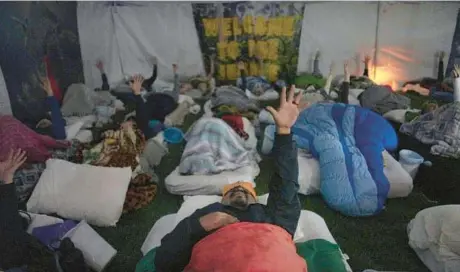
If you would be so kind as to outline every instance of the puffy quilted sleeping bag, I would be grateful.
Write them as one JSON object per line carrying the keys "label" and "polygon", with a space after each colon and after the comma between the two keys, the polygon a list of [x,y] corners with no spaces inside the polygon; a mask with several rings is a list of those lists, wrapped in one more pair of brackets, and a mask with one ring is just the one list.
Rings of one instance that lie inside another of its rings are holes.
{"label": "puffy quilted sleeping bag", "polygon": [[313,156],[319,160],[320,166],[320,191],[327,204],[333,209],[350,216],[369,216],[379,213],[383,208],[389,192],[389,182],[383,171],[384,170],[382,150],[394,150],[397,146],[397,136],[391,125],[381,116],[371,111],[358,106],[341,104],[320,103],[311,106],[302,112],[292,129],[298,147],[309,150]]}

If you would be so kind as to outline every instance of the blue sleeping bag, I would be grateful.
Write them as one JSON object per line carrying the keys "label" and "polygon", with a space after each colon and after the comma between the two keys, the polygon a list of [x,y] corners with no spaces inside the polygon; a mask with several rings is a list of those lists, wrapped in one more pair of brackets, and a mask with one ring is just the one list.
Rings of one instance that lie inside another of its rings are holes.
{"label": "blue sleeping bag", "polygon": [[397,147],[397,136],[392,126],[380,115],[362,107],[337,103],[319,103],[312,106],[302,112],[292,129],[298,147],[309,150],[315,158],[319,159],[320,169],[320,191],[325,201],[331,208],[349,216],[369,216],[379,213],[383,208],[388,195],[389,187],[389,182],[383,171],[384,166],[382,153],[384,149],[393,150]]}

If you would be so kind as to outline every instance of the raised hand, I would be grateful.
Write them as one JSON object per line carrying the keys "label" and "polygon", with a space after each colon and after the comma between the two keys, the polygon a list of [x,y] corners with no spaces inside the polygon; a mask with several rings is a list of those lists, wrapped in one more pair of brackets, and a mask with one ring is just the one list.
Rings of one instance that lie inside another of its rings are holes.
{"label": "raised hand", "polygon": [[27,159],[25,151],[21,150],[22,149],[18,149],[16,150],[10,150],[10,151],[6,160],[2,162],[0,162],[0,184],[10,184],[13,182],[13,178],[14,174],[16,171],[26,160]]}
{"label": "raised hand", "polygon": [[245,66],[244,62],[240,61],[239,61],[237,65],[238,66],[238,70],[245,70]]}
{"label": "raised hand", "polygon": [[460,76],[460,67],[457,63],[456,65],[455,63],[454,68],[452,71],[452,77],[455,78],[459,78]]}
{"label": "raised hand", "polygon": [[177,74],[178,66],[177,64],[172,64],[173,73],[176,74]]}
{"label": "raised hand", "polygon": [[442,50],[439,54],[439,59],[442,60],[445,58],[445,52],[443,51]]}
{"label": "raised hand", "polygon": [[42,87],[45,91],[48,96],[52,96],[54,95],[53,92],[50,81],[49,80],[47,77],[43,77],[42,79],[41,77],[41,83]]}
{"label": "raised hand", "polygon": [[320,56],[321,58],[321,53],[318,49],[318,51],[316,51],[315,58],[315,60],[319,60]]}
{"label": "raised hand", "polygon": [[223,212],[214,212],[203,216],[199,219],[199,221],[202,227],[208,232],[225,226],[230,224],[239,222],[239,220],[233,216]]}
{"label": "raised hand", "polygon": [[133,94],[138,95],[140,94],[142,88],[142,84],[144,81],[144,79],[142,75],[135,75],[130,82],[130,86],[133,92]]}
{"label": "raised hand", "polygon": [[335,62],[331,62],[330,68],[329,71],[329,75],[333,75],[335,71]]}
{"label": "raised hand", "polygon": [[298,117],[300,112],[299,107],[300,102],[302,93],[300,92],[294,97],[295,90],[296,90],[294,85],[292,85],[289,92],[288,96],[287,98],[285,86],[282,90],[280,100],[280,106],[278,110],[275,110],[272,106],[267,107],[267,111],[271,113],[274,119],[277,126],[278,134],[290,134],[290,130],[296,121]]}
{"label": "raised hand", "polygon": [[151,56],[147,58],[148,63],[149,63],[154,66],[157,65],[158,60],[157,59],[155,56]]}
{"label": "raised hand", "polygon": [[104,71],[104,66],[102,61],[100,60],[99,59],[96,63],[96,67],[98,68],[101,73],[105,72]]}
{"label": "raised hand", "polygon": [[345,81],[348,82],[350,81],[350,77],[349,66],[348,60],[347,60],[345,61],[344,62],[344,69]]}
{"label": "raised hand", "polygon": [[368,55],[366,55],[363,62],[366,66],[368,65],[371,59],[372,58]]}

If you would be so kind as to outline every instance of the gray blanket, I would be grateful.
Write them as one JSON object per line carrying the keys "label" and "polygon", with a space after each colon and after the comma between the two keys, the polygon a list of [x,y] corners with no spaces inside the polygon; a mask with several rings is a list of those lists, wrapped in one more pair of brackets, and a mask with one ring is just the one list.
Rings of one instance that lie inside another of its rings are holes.
{"label": "gray blanket", "polygon": [[410,108],[410,99],[404,96],[393,92],[384,86],[374,85],[366,89],[360,96],[360,100],[361,106],[371,109],[383,115],[387,112],[391,110],[402,109],[406,109]]}
{"label": "gray blanket", "polygon": [[410,135],[425,144],[432,145],[430,152],[431,154],[447,157],[460,158],[460,102],[455,102],[443,106],[431,112],[427,113],[408,123],[403,124],[400,128],[400,132]]}
{"label": "gray blanket", "polygon": [[213,108],[223,105],[235,106],[240,112],[250,111],[259,112],[260,110],[259,106],[256,102],[249,99],[244,91],[234,86],[222,86],[217,88],[211,99],[211,105]]}

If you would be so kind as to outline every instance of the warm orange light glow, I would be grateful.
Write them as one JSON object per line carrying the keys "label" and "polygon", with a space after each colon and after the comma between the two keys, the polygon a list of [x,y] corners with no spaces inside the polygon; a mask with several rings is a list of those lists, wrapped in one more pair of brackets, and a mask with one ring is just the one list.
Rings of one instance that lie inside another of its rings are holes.
{"label": "warm orange light glow", "polygon": [[396,80],[399,76],[395,74],[395,69],[390,66],[392,65],[386,64],[388,65],[380,66],[371,66],[369,69],[369,78],[379,85],[389,85],[394,91],[398,89],[398,84]]}

